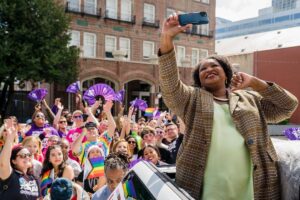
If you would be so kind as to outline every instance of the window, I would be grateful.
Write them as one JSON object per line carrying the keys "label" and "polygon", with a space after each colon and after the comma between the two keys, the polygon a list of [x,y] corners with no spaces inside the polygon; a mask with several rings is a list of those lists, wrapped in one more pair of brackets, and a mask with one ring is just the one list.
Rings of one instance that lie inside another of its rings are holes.
{"label": "window", "polygon": [[114,19],[117,19],[118,5],[118,1],[116,0],[106,0],[106,17]]}
{"label": "window", "polygon": [[177,64],[178,66],[182,66],[181,60],[182,61],[184,58],[185,60],[185,47],[181,46],[177,46],[177,50],[176,55]]}
{"label": "window", "polygon": [[192,66],[196,66],[198,64],[199,60],[199,49],[193,48],[192,49],[192,55],[191,62]]}
{"label": "window", "polygon": [[145,59],[150,58],[150,56],[154,55],[154,42],[146,41],[144,41],[143,44],[143,58]]}
{"label": "window", "polygon": [[79,12],[80,10],[80,0],[68,0],[68,9],[70,10]]}
{"label": "window", "polygon": [[202,4],[203,3],[209,4],[209,0],[202,0]]}
{"label": "window", "polygon": [[116,50],[117,41],[116,37],[112,36],[105,36],[105,57],[108,58],[113,58],[113,56],[112,52],[115,50]]}
{"label": "window", "polygon": [[130,39],[126,38],[122,38],[122,36],[119,40],[119,49],[122,50],[126,51],[126,60],[130,60]]}
{"label": "window", "polygon": [[95,15],[96,14],[97,4],[96,0],[85,0],[84,3],[84,12],[86,13]]}
{"label": "window", "polygon": [[145,22],[154,23],[155,21],[155,6],[151,4],[144,3],[144,20]]}
{"label": "window", "polygon": [[208,57],[208,50],[206,49],[200,49],[200,55],[199,59],[203,59],[207,57]]}
{"label": "window", "polygon": [[79,31],[71,30],[70,35],[71,33],[71,40],[69,42],[69,46],[75,46],[80,47],[80,33]]}
{"label": "window", "polygon": [[200,27],[200,34],[203,35],[207,35],[208,37],[209,33],[209,24],[202,24],[204,25],[199,25]]}
{"label": "window", "polygon": [[121,3],[121,20],[127,21],[131,21],[132,9],[132,4],[131,0],[122,0]]}
{"label": "window", "polygon": [[91,33],[84,33],[83,44],[83,56],[86,57],[96,57],[96,35]]}

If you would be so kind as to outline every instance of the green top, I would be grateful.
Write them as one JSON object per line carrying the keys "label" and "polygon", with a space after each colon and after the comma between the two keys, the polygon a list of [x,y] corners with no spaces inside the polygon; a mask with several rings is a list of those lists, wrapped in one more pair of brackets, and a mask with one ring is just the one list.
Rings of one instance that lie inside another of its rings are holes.
{"label": "green top", "polygon": [[214,102],[214,112],[213,129],[211,139],[211,144],[209,148],[208,158],[204,176],[204,181],[202,197],[203,200],[250,200],[254,199],[252,164],[249,153],[245,143],[245,140],[236,128],[231,117],[228,104],[219,104]]}

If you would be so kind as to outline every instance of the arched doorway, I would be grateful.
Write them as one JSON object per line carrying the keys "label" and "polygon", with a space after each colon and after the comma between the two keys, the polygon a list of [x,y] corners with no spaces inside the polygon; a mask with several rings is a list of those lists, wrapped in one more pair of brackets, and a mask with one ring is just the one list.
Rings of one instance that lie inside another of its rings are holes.
{"label": "arched doorway", "polygon": [[[141,80],[133,80],[124,84],[124,88],[126,92],[125,95],[125,106],[127,111],[130,106],[130,102],[137,98],[138,98],[142,99],[146,101],[149,107],[155,106],[153,101],[155,99],[153,98],[155,93],[155,86],[145,81]],[[136,116],[137,118],[142,116],[143,112],[139,111]]]}

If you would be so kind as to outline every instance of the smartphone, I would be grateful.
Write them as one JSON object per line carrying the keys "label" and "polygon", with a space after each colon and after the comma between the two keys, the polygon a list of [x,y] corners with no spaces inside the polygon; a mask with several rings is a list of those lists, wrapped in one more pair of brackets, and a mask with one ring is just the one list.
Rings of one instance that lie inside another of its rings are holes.
{"label": "smartphone", "polygon": [[208,24],[209,22],[209,20],[206,12],[192,12],[194,13],[190,13],[182,14],[178,15],[178,19],[180,26],[184,26],[188,24],[199,25],[204,24]]}

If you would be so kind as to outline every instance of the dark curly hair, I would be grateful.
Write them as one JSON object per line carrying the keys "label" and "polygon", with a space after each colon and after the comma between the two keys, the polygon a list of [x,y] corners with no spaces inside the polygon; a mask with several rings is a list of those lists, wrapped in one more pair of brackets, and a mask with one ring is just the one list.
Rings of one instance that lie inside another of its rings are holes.
{"label": "dark curly hair", "polygon": [[[49,170],[51,170],[55,167],[50,162],[50,154],[53,149],[60,149],[62,152],[61,146],[59,145],[52,145],[54,146],[49,146],[47,150],[46,155],[44,160],[43,165],[41,172],[41,176],[46,172]],[[64,169],[66,165],[64,160],[64,158],[62,162],[58,167],[59,170],[57,176],[60,177],[62,177]]]}
{"label": "dark curly hair", "polygon": [[128,169],[129,164],[130,162],[127,155],[123,153],[110,153],[106,158],[104,164],[104,170],[106,174],[107,170],[121,169],[125,171],[125,173]]}
{"label": "dark curly hair", "polygon": [[227,80],[225,84],[225,87],[228,88],[230,87],[232,75],[233,75],[232,67],[230,63],[226,57],[224,56],[217,55],[213,55],[204,59],[197,64],[195,68],[193,73],[194,85],[196,87],[201,87],[201,84],[199,76],[200,72],[200,69],[203,63],[208,59],[212,59],[218,62],[223,69],[227,78]]}

